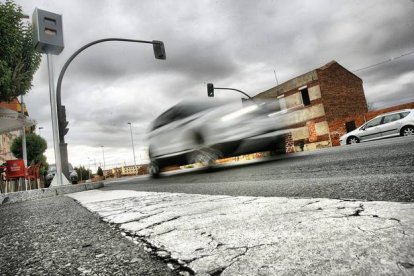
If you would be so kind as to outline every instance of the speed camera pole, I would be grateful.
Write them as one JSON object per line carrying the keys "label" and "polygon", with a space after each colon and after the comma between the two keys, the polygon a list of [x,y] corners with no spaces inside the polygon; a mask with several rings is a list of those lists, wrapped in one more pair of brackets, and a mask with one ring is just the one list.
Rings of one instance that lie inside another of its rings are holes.
{"label": "speed camera pole", "polygon": [[54,85],[52,55],[57,55],[61,53],[64,48],[63,38],[62,19],[61,15],[42,10],[36,8],[33,14],[33,36],[34,46],[37,51],[41,53],[45,53],[47,56],[49,83],[49,87],[51,108],[52,128],[53,133],[54,149],[56,169],[55,179],[53,180],[51,185],[59,185],[68,184],[68,180],[64,183],[63,179],[59,143],[58,121],[56,95]]}
{"label": "speed camera pole", "polygon": [[52,60],[52,56],[49,52],[47,55],[48,72],[49,78],[49,87],[51,107],[52,121],[52,125],[53,137],[55,157],[56,170],[57,184],[58,186],[63,185],[62,170],[60,153],[59,142],[58,123],[57,114],[56,95],[54,87],[53,66]]}

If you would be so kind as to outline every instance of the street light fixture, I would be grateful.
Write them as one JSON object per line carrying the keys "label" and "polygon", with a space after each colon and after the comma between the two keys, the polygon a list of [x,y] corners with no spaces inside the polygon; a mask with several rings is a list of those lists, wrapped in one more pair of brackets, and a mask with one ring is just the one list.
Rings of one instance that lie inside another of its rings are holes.
{"label": "street light fixture", "polygon": [[61,159],[62,169],[63,173],[68,176],[69,175],[68,166],[67,144],[64,138],[69,129],[67,127],[68,123],[66,120],[66,113],[65,106],[61,104],[61,90],[62,80],[65,73],[68,67],[75,57],[83,51],[88,48],[96,44],[106,42],[113,41],[130,42],[151,44],[153,45],[154,57],[157,59],[165,60],[166,56],[164,44],[162,41],[155,40],[151,41],[137,40],[133,39],[115,38],[107,38],[94,41],[87,44],[80,48],[70,56],[70,58],[66,61],[61,70],[58,79],[56,93],[57,112],[59,131],[59,148],[58,146],[60,161]]}
{"label": "street light fixture", "polygon": [[137,176],[138,172],[136,165],[135,151],[134,148],[133,136],[132,131],[132,123],[130,122],[126,123],[129,124],[130,128],[131,142],[132,144],[133,156],[134,163],[135,173]]}
{"label": "street light fixture", "polygon": [[45,128],[40,126],[39,128],[38,126],[39,136],[41,136],[41,130]]}

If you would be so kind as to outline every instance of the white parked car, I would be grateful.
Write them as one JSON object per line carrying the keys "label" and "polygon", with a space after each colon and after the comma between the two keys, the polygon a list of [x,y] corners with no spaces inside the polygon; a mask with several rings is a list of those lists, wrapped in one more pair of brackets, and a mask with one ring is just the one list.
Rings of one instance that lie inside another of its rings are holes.
{"label": "white parked car", "polygon": [[284,148],[284,141],[283,136],[286,132],[286,113],[276,112],[264,104],[253,104],[242,107],[238,104],[219,104],[214,101],[207,100],[203,102],[182,102],[172,107],[155,119],[147,137],[150,157],[149,172],[151,176],[157,177],[163,167],[174,165],[181,165],[199,163],[208,167],[212,166],[218,158],[234,156],[268,150],[275,151],[279,148]]}
{"label": "white parked car", "polygon": [[367,141],[379,139],[396,136],[405,136],[414,135],[414,109],[407,109],[392,112],[380,115],[369,121],[360,127],[340,137],[340,144],[342,145],[358,143],[363,141]]}

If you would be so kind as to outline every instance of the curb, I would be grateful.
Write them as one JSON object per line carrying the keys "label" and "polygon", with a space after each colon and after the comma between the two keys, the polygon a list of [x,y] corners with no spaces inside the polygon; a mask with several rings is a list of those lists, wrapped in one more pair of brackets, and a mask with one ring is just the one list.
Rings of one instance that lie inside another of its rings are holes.
{"label": "curb", "polygon": [[103,181],[98,182],[81,184],[70,185],[66,185],[58,187],[44,188],[26,191],[15,192],[11,193],[4,194],[0,194],[0,205],[21,202],[30,200],[34,200],[63,195],[78,192],[102,188],[104,185]]}

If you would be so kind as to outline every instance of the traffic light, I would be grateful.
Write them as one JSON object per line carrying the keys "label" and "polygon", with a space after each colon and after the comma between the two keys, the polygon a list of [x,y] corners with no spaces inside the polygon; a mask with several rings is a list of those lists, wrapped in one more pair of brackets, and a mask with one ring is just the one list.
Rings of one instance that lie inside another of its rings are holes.
{"label": "traffic light", "polygon": [[59,135],[60,141],[63,141],[64,139],[63,137],[66,135],[69,129],[70,128],[67,128],[69,122],[67,121],[66,120],[66,111],[65,106],[61,106],[58,110],[58,117]]}
{"label": "traffic light", "polygon": [[212,83],[208,83],[207,86],[208,97],[214,97],[214,85]]}
{"label": "traffic light", "polygon": [[156,59],[160,59],[164,60],[166,59],[166,55],[165,51],[164,44],[162,41],[158,41],[154,40],[152,41],[153,45],[154,55]]}

